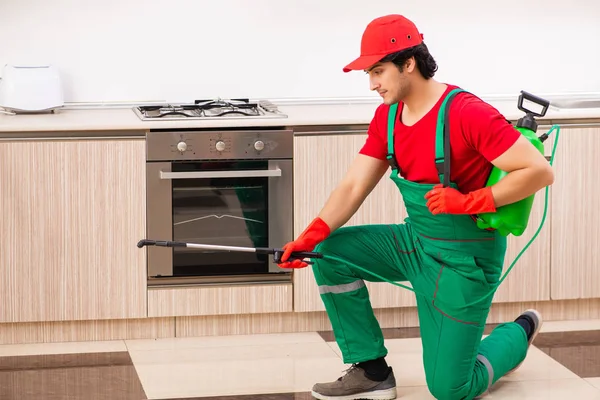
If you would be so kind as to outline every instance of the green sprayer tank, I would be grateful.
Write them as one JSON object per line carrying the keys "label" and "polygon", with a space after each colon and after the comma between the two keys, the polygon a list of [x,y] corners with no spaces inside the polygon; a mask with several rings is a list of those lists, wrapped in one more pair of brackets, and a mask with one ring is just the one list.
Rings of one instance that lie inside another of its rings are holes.
{"label": "green sprayer tank", "polygon": [[[477,226],[482,229],[494,228],[502,235],[507,236],[512,233],[515,236],[521,236],[527,227],[534,199],[535,194],[516,202],[500,207],[493,213],[483,213],[477,215]],[[539,138],[536,134],[537,128],[536,116],[543,117],[546,113],[550,103],[547,101],[522,90],[518,100],[518,106],[519,110],[523,111],[527,114],[517,121],[516,129],[537,148],[540,153],[545,154],[543,142],[548,138],[548,133],[543,134]],[[492,168],[486,186],[491,186],[495,184],[508,174],[496,167]],[[523,103],[524,99],[542,106],[542,111],[537,113],[524,108]]]}

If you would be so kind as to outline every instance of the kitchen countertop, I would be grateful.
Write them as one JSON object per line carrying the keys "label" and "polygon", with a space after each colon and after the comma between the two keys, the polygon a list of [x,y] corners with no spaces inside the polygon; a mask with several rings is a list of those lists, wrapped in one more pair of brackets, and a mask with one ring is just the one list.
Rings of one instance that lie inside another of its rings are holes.
{"label": "kitchen countertop", "polygon": [[[58,110],[53,114],[26,114],[8,115],[0,113],[0,133],[31,132],[43,132],[132,131],[144,131],[150,129],[241,127],[258,126],[256,127],[283,126],[288,127],[318,125],[357,125],[369,124],[377,107],[380,103],[375,101],[341,102],[329,104],[312,103],[302,104],[278,104],[280,111],[288,115],[288,118],[260,118],[163,121],[159,120],[143,121],[133,112],[132,107],[80,108],[68,107]],[[550,107],[545,117],[538,120],[553,123],[560,121],[600,119],[600,108],[557,109]],[[486,100],[496,108],[509,120],[516,120],[524,114],[517,107],[517,101],[513,100]]]}

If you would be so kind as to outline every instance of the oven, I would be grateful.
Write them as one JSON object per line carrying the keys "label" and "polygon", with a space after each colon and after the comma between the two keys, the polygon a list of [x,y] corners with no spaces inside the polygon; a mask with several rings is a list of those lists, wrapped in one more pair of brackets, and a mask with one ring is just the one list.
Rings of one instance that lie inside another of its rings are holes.
{"label": "oven", "polygon": [[[146,135],[147,219],[147,238],[151,240],[164,240],[213,245],[280,248],[293,238],[293,131],[284,129],[251,129],[172,130],[151,130]],[[270,255],[247,252],[208,250],[186,247],[169,247],[147,246],[148,286],[192,284],[229,284],[255,282],[278,282],[291,280],[291,271],[279,268]]]}

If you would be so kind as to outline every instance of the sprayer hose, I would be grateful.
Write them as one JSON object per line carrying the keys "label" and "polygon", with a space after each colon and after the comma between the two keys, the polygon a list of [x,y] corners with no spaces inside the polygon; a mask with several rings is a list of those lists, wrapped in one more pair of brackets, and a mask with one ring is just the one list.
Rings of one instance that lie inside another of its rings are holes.
{"label": "sprayer hose", "polygon": [[[548,206],[548,198],[549,186],[546,186],[545,191],[544,210],[541,222],[537,230],[533,236],[513,261],[498,283],[494,284],[488,293],[477,300],[464,305],[463,307],[468,307],[476,304],[494,294],[497,288],[505,279],[515,265],[518,260],[538,236],[544,224],[546,218]],[[327,255],[323,255],[324,258],[346,264],[391,284],[407,289],[428,298],[430,296],[425,296],[423,293],[416,291],[412,288],[397,282],[392,281],[364,268],[349,261],[338,257]],[[551,166],[553,163],[560,132],[560,127],[554,124],[547,134],[549,136],[556,129],[556,135],[549,162]]]}

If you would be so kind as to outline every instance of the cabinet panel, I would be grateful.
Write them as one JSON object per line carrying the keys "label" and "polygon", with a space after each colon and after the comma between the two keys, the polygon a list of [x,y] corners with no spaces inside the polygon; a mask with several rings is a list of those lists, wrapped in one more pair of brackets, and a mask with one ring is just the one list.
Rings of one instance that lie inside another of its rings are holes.
{"label": "cabinet panel", "polygon": [[551,282],[551,299],[600,298],[600,255],[598,248],[600,241],[600,189],[596,175],[598,155],[600,151],[600,126],[592,128],[562,128],[555,156],[555,180],[552,193],[552,245],[549,249],[552,259]]}
{"label": "cabinet panel", "polygon": [[142,138],[138,140],[57,140],[0,142],[0,230],[2,237],[0,246],[0,322],[16,322],[138,318],[146,316],[146,294],[145,253],[135,246],[145,232],[145,142]]}
{"label": "cabinet panel", "polygon": [[148,317],[193,316],[245,314],[263,314],[287,312],[292,312],[292,286],[289,282],[284,284],[240,285],[205,287],[159,288],[149,288],[148,293]]}

